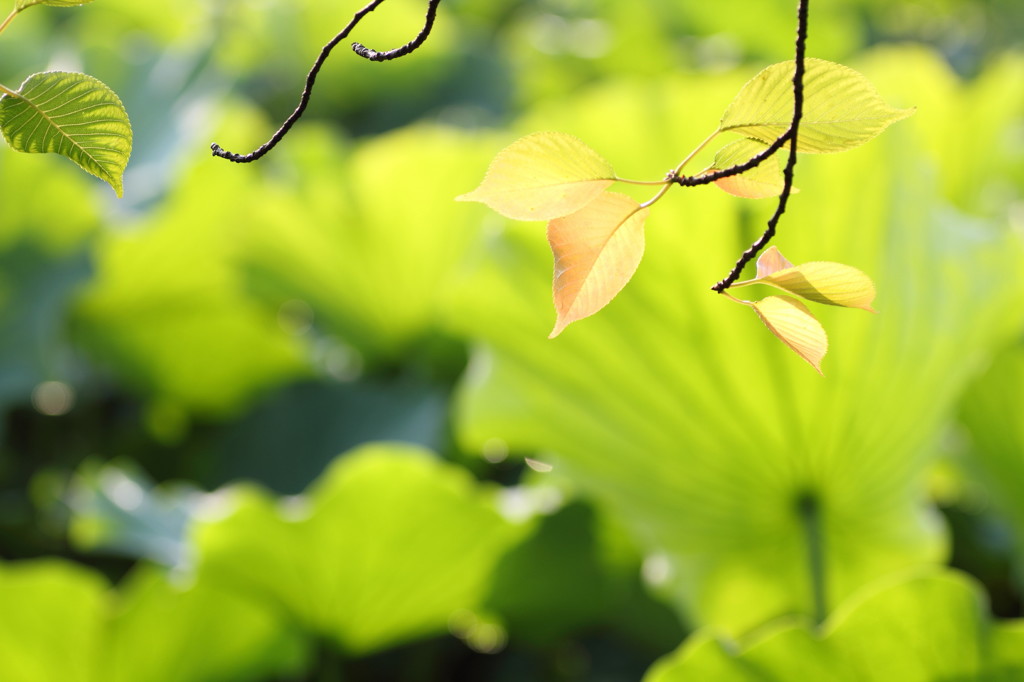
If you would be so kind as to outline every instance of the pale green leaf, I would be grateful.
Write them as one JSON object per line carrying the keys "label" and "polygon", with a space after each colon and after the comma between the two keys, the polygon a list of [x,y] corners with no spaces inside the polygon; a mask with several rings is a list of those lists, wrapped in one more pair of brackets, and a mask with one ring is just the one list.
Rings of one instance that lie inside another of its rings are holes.
{"label": "pale green leaf", "polygon": [[132,132],[125,109],[117,95],[99,80],[84,74],[61,72],[47,72],[32,75],[22,83],[17,95],[7,95],[0,99],[0,128],[9,145],[17,151],[32,153],[56,153],[67,157],[88,172],[108,182],[119,196],[123,194],[122,177],[131,152]]}
{"label": "pale green leaf", "polygon": [[[914,109],[895,109],[886,104],[875,88],[863,75],[845,66],[819,59],[807,59],[804,80],[804,107],[799,129],[798,152],[825,153],[843,151],[861,145],[879,134],[892,123],[912,115]],[[720,130],[736,132],[769,144],[788,130],[792,120],[794,99],[792,80],[796,62],[788,61],[767,67],[746,84],[725,111],[720,124]]]}
{"label": "pale green leaf", "polygon": [[15,7],[16,11],[20,12],[31,6],[38,5],[43,5],[61,7],[68,7],[84,5],[92,2],[94,0],[17,0]]}
{"label": "pale green leaf", "polygon": [[549,337],[556,337],[569,323],[594,314],[610,302],[628,282],[636,271],[644,251],[644,223],[650,211],[629,197],[618,193],[607,192],[602,194],[576,213],[550,221],[548,228],[548,240],[554,256],[554,271],[553,294],[557,315],[556,324]]}
{"label": "pale green leaf", "polygon": [[[737,283],[734,288],[756,284],[767,284],[812,301],[836,306],[858,308],[874,312],[871,306],[876,294],[873,282],[865,273],[851,266],[834,262],[810,262],[793,267],[776,249],[767,251],[758,260],[758,278]],[[788,265],[780,268],[783,263]]]}
{"label": "pale green leaf", "polygon": [[613,168],[593,150],[571,135],[558,132],[538,132],[521,138],[500,152],[491,164],[481,185],[472,192],[459,196],[456,200],[481,202],[507,217],[522,220],[547,220],[567,215],[583,207],[595,198],[615,180]]}
{"label": "pale green leaf", "polygon": [[820,364],[828,348],[828,340],[824,329],[803,303],[787,296],[770,296],[751,305],[768,328],[774,334],[795,352],[821,373]]}
{"label": "pale green leaf", "polygon": [[[765,198],[778,196],[784,188],[784,179],[780,164],[780,154],[776,153],[753,168],[743,173],[716,180],[715,185],[730,194],[743,198]],[[753,139],[743,139],[731,142],[717,152],[711,165],[705,172],[724,170],[746,162],[766,149],[767,145]],[[794,188],[793,193],[799,191]]]}

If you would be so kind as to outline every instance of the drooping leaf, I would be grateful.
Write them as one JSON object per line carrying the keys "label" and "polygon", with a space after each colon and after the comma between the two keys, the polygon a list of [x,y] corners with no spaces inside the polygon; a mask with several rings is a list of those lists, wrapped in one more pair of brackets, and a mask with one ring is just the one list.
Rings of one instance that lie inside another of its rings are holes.
{"label": "drooping leaf", "polygon": [[23,82],[16,96],[8,95],[0,98],[0,128],[9,145],[17,151],[32,153],[56,153],[67,157],[86,171],[108,182],[119,197],[123,194],[122,177],[131,152],[132,132],[125,109],[117,95],[99,80],[85,74],[62,72],[47,72],[32,75]]}
{"label": "drooping leaf", "polygon": [[557,319],[550,337],[555,337],[570,323],[593,314],[609,303],[631,278],[639,265],[644,249],[644,222],[650,212],[630,197],[617,193],[604,193],[580,210],[570,215],[552,220],[548,227],[548,238],[555,260],[553,290]]}
{"label": "drooping leaf", "polygon": [[[766,159],[752,169],[740,174],[716,180],[715,184],[724,191],[735,196],[754,199],[778,196],[783,191],[784,181],[780,163],[780,154],[776,153],[770,158]],[[767,145],[753,139],[743,139],[731,142],[716,153],[712,164],[708,171],[723,170],[744,163],[766,149]],[[794,187],[793,193],[799,191]]]}
{"label": "drooping leaf", "polygon": [[17,0],[16,5],[16,11],[20,12],[28,7],[35,5],[43,5],[61,7],[69,7],[87,4],[93,2],[93,0]]}
{"label": "drooping leaf", "polygon": [[523,137],[499,152],[491,164],[481,185],[471,192],[457,197],[458,201],[477,201],[485,204],[506,217],[522,220],[545,220],[565,216],[584,207],[612,183],[615,177],[612,167],[593,150],[571,135],[558,132],[538,132]]}
{"label": "drooping leaf", "polygon": [[854,267],[834,262],[810,262],[795,266],[789,263],[775,247],[771,247],[758,259],[757,268],[758,276],[754,279],[736,283],[733,287],[741,287],[753,284],[767,284],[808,300],[835,306],[858,308],[874,312],[871,306],[876,294],[873,282],[866,274]]}
{"label": "drooping leaf", "polygon": [[711,632],[700,632],[672,654],[653,665],[643,682],[696,682],[701,679],[728,682],[789,682],[793,680],[827,680],[831,682],[946,682],[950,680],[974,680],[992,682],[1019,680],[1024,673],[1021,657],[1022,621],[992,622],[979,584],[954,571],[927,570],[895,580],[886,581],[846,601],[817,633],[807,625],[790,621],[769,626],[738,647],[735,642],[718,640]]}
{"label": "drooping leaf", "polygon": [[[886,104],[872,84],[861,73],[842,65],[818,59],[807,59],[804,80],[804,108],[799,130],[798,151],[810,153],[828,153],[848,150],[869,141],[892,123],[912,115],[915,109],[895,109]],[[725,111],[720,124],[720,130],[735,132],[769,144],[789,129],[792,119],[794,102],[792,81],[796,62],[788,61],[767,67],[746,84]]]}
{"label": "drooping leaf", "polygon": [[788,296],[770,296],[751,304],[758,315],[772,333],[821,373],[820,364],[828,349],[828,340],[824,329],[803,303]]}

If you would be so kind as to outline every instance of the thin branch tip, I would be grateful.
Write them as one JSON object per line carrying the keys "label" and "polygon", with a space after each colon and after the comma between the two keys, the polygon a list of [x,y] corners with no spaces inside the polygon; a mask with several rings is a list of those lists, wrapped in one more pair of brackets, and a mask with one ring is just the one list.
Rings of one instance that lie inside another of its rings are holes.
{"label": "thin branch tip", "polygon": [[[381,5],[386,0],[372,0],[355,14],[347,25],[330,41],[324,46],[307,75],[304,87],[298,105],[268,141],[250,154],[238,154],[226,151],[215,143],[210,146],[214,156],[238,163],[248,163],[260,159],[270,151],[285,137],[292,127],[306,111],[319,72],[335,47],[345,39],[364,17]],[[386,61],[404,56],[414,51],[426,41],[432,29],[441,0],[429,0],[424,26],[412,41],[396,49],[384,52],[377,52],[357,42],[352,44],[353,51],[358,55],[371,61]]]}

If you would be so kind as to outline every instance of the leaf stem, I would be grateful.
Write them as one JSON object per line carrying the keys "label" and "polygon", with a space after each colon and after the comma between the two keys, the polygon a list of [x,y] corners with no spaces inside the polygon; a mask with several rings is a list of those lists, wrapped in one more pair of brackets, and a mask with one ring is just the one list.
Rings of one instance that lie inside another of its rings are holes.
{"label": "leaf stem", "polygon": [[816,625],[822,625],[827,615],[824,557],[821,502],[817,496],[810,492],[805,492],[797,498],[797,508],[805,535],[813,611],[813,618]]}
{"label": "leaf stem", "polygon": [[19,13],[21,11],[15,7],[10,13],[3,21],[0,25],[0,33],[2,33]]}
{"label": "leaf stem", "polygon": [[674,180],[678,178],[687,164],[715,138],[722,130],[717,129],[687,155],[677,166],[674,170],[668,173],[663,186],[656,195],[646,202],[642,203],[640,208],[646,208],[652,205],[662,198],[671,186]]}
{"label": "leaf stem", "polygon": [[0,93],[3,93],[5,95],[17,98],[20,97],[19,93],[10,89],[0,83]]}
{"label": "leaf stem", "polygon": [[637,180],[615,177],[615,182],[621,182],[627,184],[649,186],[658,186],[670,183],[670,180],[665,179],[654,181],[649,181]]}

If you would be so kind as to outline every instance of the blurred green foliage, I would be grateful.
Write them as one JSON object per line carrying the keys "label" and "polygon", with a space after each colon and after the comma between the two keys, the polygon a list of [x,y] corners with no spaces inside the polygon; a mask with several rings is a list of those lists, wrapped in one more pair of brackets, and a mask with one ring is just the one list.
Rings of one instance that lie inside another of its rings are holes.
{"label": "blurred green foliage", "polygon": [[[709,188],[673,192],[649,221],[647,256],[630,286],[605,310],[551,341],[550,261],[540,224],[513,224],[452,198],[475,187],[495,152],[523,133],[554,129],[580,136],[627,177],[657,179],[708,133],[741,84],[766,64],[791,57],[793,21],[788,3],[450,0],[425,48],[404,60],[374,65],[339,51],[326,67],[308,115],[278,149],[259,164],[241,167],[208,157],[209,142],[244,151],[261,143],[293,105],[309,62],[355,8],[315,2],[188,0],[173,5],[100,0],[76,11],[27,12],[0,40],[5,83],[41,63],[82,65],[122,95],[137,135],[122,202],[60,158],[7,155],[0,169],[5,200],[0,229],[0,679],[21,682],[80,680],[590,680],[814,679],[997,680],[1021,680],[1022,462],[1024,147],[1024,11],[1015,0],[857,0],[812,7],[810,53],[860,69],[894,106],[917,106],[916,115],[848,155],[800,158],[796,194],[776,242],[792,261],[844,261],[869,273],[878,285],[877,316],[822,313],[833,343],[821,379],[761,328],[754,317],[706,291],[761,229],[771,202],[744,202]],[[352,37],[377,50],[401,45],[420,27],[423,2],[389,0]]]}

